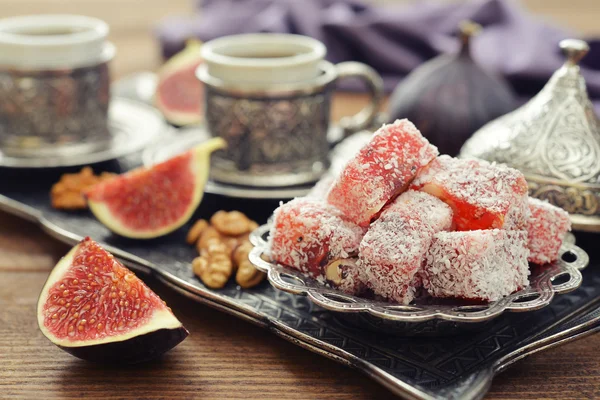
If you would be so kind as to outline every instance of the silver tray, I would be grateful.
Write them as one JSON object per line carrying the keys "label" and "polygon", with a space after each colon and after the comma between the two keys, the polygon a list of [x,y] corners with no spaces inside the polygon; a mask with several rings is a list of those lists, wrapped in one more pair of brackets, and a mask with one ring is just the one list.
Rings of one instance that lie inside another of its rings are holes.
{"label": "silver tray", "polygon": [[[358,370],[388,388],[393,394],[406,398],[429,400],[438,399],[478,399],[483,397],[495,375],[513,363],[530,354],[577,339],[597,331],[600,325],[600,265],[597,260],[596,237],[579,233],[577,237],[578,244],[590,252],[591,265],[583,271],[584,278],[580,289],[555,297],[551,304],[537,311],[524,313],[508,312],[485,323],[482,329],[478,323],[462,324],[437,318],[419,323],[405,322],[404,332],[400,331],[403,322],[385,320],[364,312],[332,312],[319,307],[306,296],[295,295],[277,289],[266,281],[251,289],[241,289],[233,280],[220,290],[207,289],[194,275],[190,263],[198,251],[185,242],[187,231],[193,222],[167,236],[149,241],[135,241],[113,235],[88,212],[66,212],[52,208],[48,194],[51,186],[60,176],[62,170],[19,171],[5,168],[2,172],[4,179],[0,180],[0,209],[36,223],[51,236],[72,245],[87,235],[98,241],[136,272],[152,275],[177,292],[238,318],[255,324],[296,345]],[[207,194],[196,214],[197,218],[206,218],[219,209],[238,209],[258,221],[267,221],[274,207],[274,201],[238,200]],[[104,165],[113,172],[120,172],[140,166],[139,154]],[[451,336],[452,325],[477,327],[477,331]],[[373,334],[371,329],[380,329],[388,322],[399,331]]]}
{"label": "silver tray", "polygon": [[[581,245],[592,252],[592,265],[583,271],[585,278],[579,289],[555,298],[550,305],[537,311],[526,313],[509,312],[486,323],[485,328],[465,335],[430,337],[429,333],[439,333],[442,328],[439,322],[454,323],[437,319],[418,323],[406,322],[405,331],[410,337],[400,334],[372,334],[368,328],[388,321],[363,312],[331,312],[319,307],[306,296],[300,296],[278,290],[265,281],[253,289],[242,289],[232,281],[223,289],[213,290],[206,287],[193,274],[190,262],[197,254],[196,249],[185,242],[186,233],[191,224],[173,234],[147,242],[134,241],[113,236],[89,212],[69,213],[52,209],[48,196],[49,185],[54,182],[58,171],[37,171],[28,179],[5,179],[0,182],[0,209],[39,224],[44,231],[71,246],[87,235],[98,241],[137,272],[152,275],[177,292],[241,319],[255,324],[296,345],[363,372],[368,377],[387,387],[393,394],[406,398],[427,400],[440,399],[478,399],[483,397],[495,375],[527,355],[580,338],[597,331],[600,325],[600,265],[594,260],[596,238],[579,234],[577,238]],[[211,215],[206,206],[222,209],[247,206],[243,211],[259,220],[266,220],[273,207],[264,208],[265,217],[258,217],[259,209],[250,201],[243,202],[207,195],[197,216]],[[130,164],[124,159],[120,167],[128,169],[138,165],[136,159]],[[396,328],[403,323],[390,321]],[[463,326],[480,325],[457,323]],[[442,330],[449,333],[447,324]]]}
{"label": "silver tray", "polygon": [[315,304],[325,309],[340,313],[364,313],[376,319],[386,320],[384,324],[371,323],[370,327],[384,329],[388,332],[394,329],[393,322],[400,323],[399,329],[404,331],[406,323],[420,323],[425,321],[438,320],[453,322],[453,329],[459,329],[461,324],[471,324],[484,323],[506,312],[522,312],[538,310],[550,304],[555,295],[571,292],[579,287],[582,282],[581,271],[589,264],[589,256],[585,251],[574,244],[574,237],[569,235],[561,247],[559,259],[551,265],[541,267],[533,266],[530,278],[530,285],[526,288],[494,302],[477,304],[460,304],[444,299],[422,298],[409,305],[401,305],[349,295],[322,284],[300,272],[277,263],[266,261],[263,257],[268,258],[268,248],[267,239],[270,228],[269,224],[260,227],[252,233],[250,239],[255,247],[249,255],[250,261],[259,269],[268,274],[268,280],[275,288],[292,294],[305,295]]}

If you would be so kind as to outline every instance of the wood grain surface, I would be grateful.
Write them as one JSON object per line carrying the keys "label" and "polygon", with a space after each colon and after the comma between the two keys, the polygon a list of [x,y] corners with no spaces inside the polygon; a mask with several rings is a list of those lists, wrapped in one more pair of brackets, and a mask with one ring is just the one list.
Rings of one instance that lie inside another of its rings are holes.
{"label": "wood grain surface", "polygon": [[[54,263],[67,251],[67,247],[50,238],[34,225],[0,212],[0,399],[102,398],[187,399],[256,398],[283,399],[384,399],[392,397],[389,392],[360,373],[293,345],[260,328],[184,298],[152,280],[146,281],[169,304],[191,333],[190,337],[159,361],[136,367],[98,367],[76,359],[60,350],[44,338],[37,326],[35,310],[38,295]],[[117,78],[138,70],[154,69],[159,64],[158,49],[152,37],[152,28],[158,19],[171,14],[191,13],[192,0],[0,0],[0,17],[28,13],[67,12],[91,15],[106,19],[112,26],[111,38],[120,51],[113,65],[113,76]],[[487,398],[492,399],[559,398],[563,399],[600,398],[600,334],[531,357],[518,363],[495,379]],[[598,0],[530,0],[524,2],[528,8],[586,34],[600,34]],[[346,95],[337,97],[334,109],[336,117],[354,112],[365,101],[361,95]]]}

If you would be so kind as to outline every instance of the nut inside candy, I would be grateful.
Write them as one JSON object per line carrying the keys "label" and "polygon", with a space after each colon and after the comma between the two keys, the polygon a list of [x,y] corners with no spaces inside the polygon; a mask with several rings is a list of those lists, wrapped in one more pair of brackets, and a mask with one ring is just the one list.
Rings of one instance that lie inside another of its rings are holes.
{"label": "nut inside candy", "polygon": [[325,273],[326,279],[336,285],[341,284],[344,272],[344,266],[350,265],[354,265],[354,260],[348,259],[339,259],[335,260],[326,266],[326,270]]}

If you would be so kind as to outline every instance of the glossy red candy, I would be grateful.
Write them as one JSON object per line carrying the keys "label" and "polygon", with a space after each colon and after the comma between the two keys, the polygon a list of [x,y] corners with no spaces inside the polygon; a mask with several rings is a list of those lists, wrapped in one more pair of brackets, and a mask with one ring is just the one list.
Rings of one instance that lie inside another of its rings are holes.
{"label": "glossy red candy", "polygon": [[442,155],[429,164],[415,179],[411,185],[412,189],[424,191],[439,198],[453,209],[455,230],[462,231],[499,228],[517,230],[525,229],[529,215],[529,210],[527,206],[527,196],[528,188],[527,183],[522,173],[514,169],[502,165],[492,164],[485,161],[458,159]]}

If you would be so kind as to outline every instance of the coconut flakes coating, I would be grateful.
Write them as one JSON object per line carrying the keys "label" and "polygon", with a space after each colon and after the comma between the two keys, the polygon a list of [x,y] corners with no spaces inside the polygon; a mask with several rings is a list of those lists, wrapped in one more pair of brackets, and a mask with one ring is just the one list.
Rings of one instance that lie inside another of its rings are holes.
{"label": "coconut flakes coating", "polygon": [[274,211],[274,218],[269,240],[271,257],[278,262],[308,274],[320,281],[324,281],[324,267],[329,264],[332,260],[348,258],[358,253],[359,245],[364,233],[363,229],[344,219],[341,212],[334,207],[320,200],[312,198],[297,198],[282,205]]}
{"label": "coconut flakes coating", "polygon": [[424,191],[441,199],[453,209],[455,229],[460,231],[501,228],[524,229],[528,218],[526,202],[528,188],[527,183],[522,173],[515,169],[502,165],[479,160],[470,160],[453,158],[446,155],[442,155],[429,164],[415,179],[411,185],[412,189]]}
{"label": "coconut flakes coating", "polygon": [[529,204],[529,195],[521,196],[522,197],[517,196],[511,204],[507,213],[504,218],[504,224],[502,229],[509,230],[527,230],[527,228],[531,215]]}
{"label": "coconut flakes coating", "polygon": [[555,206],[545,201],[533,198],[528,198],[528,204],[531,214],[527,227],[528,237],[528,247],[530,251],[529,261],[538,264],[543,264],[552,262],[558,259],[559,250],[563,242],[565,233],[571,230],[571,223],[568,213],[561,208]]}
{"label": "coconut flakes coating", "polygon": [[383,220],[380,219],[373,223],[361,242],[359,254],[365,282],[375,293],[387,299],[403,304],[407,304],[412,300],[412,296],[406,296],[411,281],[420,268],[430,243],[432,234],[427,225],[417,220],[398,215]]}
{"label": "coconut flakes coating", "polygon": [[407,304],[413,300],[416,289],[415,284],[415,279],[424,261],[425,255],[431,243],[434,233],[452,227],[452,211],[448,206],[438,199],[425,193],[409,191],[400,196],[387,207],[378,220],[371,225],[360,245],[360,264],[363,269],[363,280],[378,295],[402,304]]}
{"label": "coconut flakes coating", "polygon": [[426,257],[426,262],[422,273],[423,285],[433,297],[452,297],[477,300],[495,301],[527,286],[530,272],[527,260],[529,253],[526,245],[527,241],[527,231],[511,231],[495,229],[489,230],[454,232],[440,232],[435,235]]}
{"label": "coconut flakes coating", "polygon": [[418,219],[424,223],[429,225],[433,232],[438,232],[444,230],[452,230],[453,217],[453,213],[450,207],[437,198],[427,193],[413,190],[408,190],[399,196],[386,207],[382,213],[380,218],[384,218],[393,214],[404,214],[412,218]]}
{"label": "coconut flakes coating", "polygon": [[372,137],[370,141],[347,163],[331,188],[327,196],[327,202],[339,208],[347,218],[358,225],[366,227],[387,202],[406,189],[417,173],[426,165],[438,155],[438,150],[425,139],[418,130],[410,121],[405,119],[396,121],[392,124],[383,125]]}

